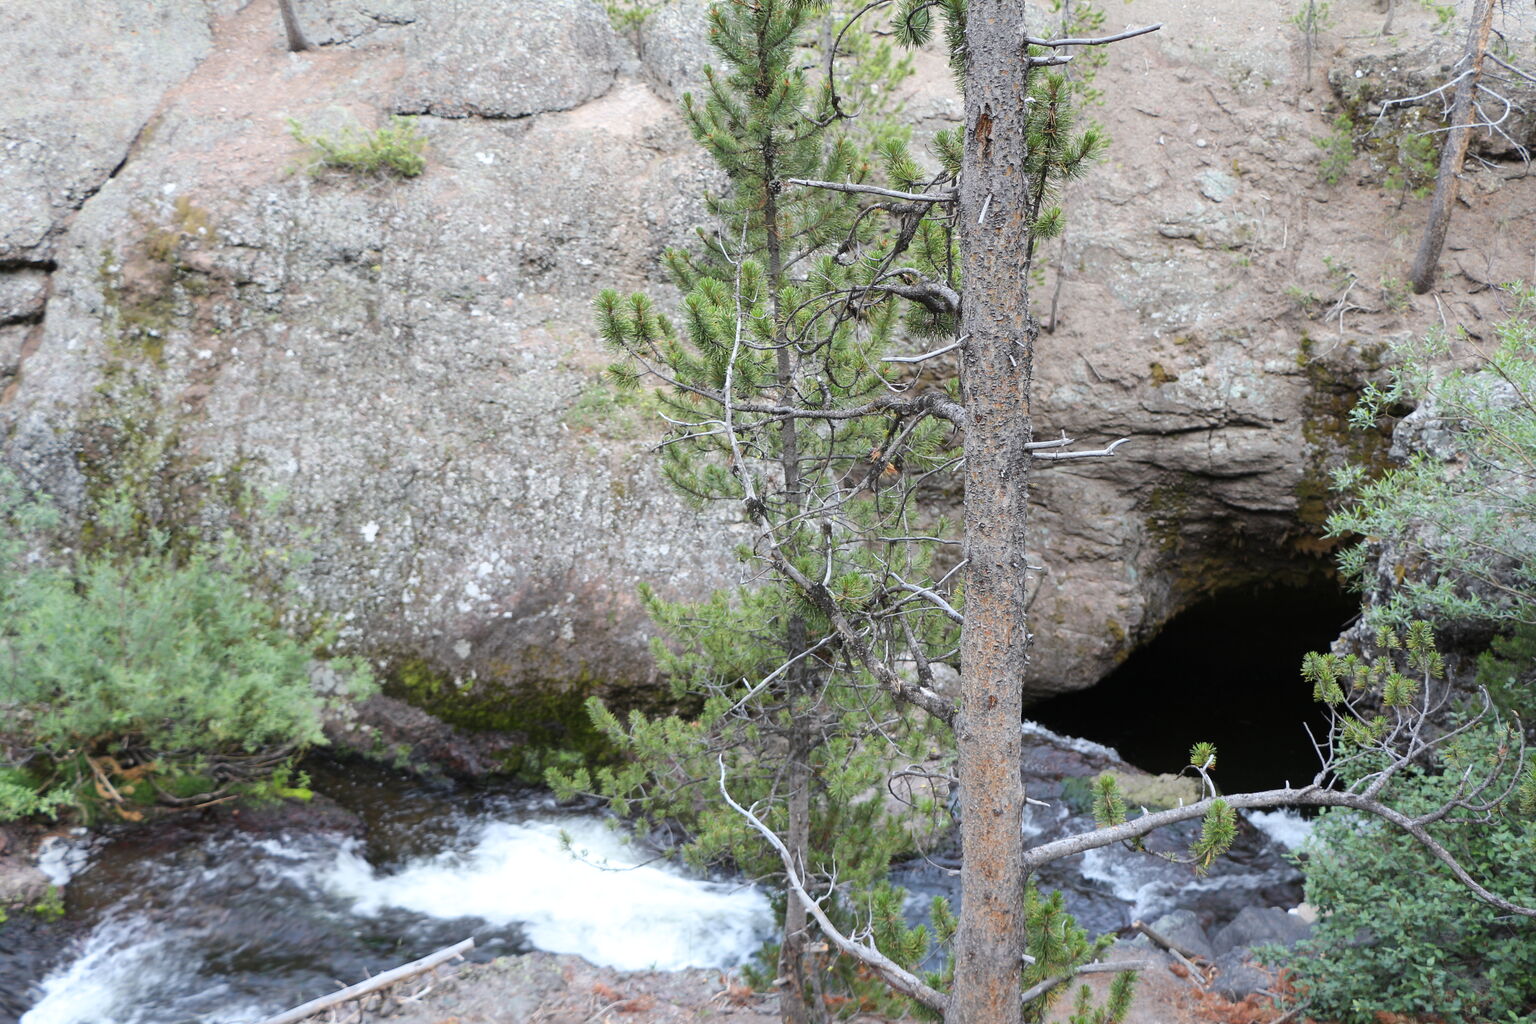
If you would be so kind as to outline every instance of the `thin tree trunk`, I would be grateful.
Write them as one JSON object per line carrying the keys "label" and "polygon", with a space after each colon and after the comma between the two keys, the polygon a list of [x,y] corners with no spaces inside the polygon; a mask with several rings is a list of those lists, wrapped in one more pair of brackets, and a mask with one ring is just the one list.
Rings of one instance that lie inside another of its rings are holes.
{"label": "thin tree trunk", "polygon": [[946,1024],[1017,1024],[1021,1017],[1019,976],[1024,945],[1022,853],[1020,831],[1025,799],[1021,775],[1021,686],[1027,657],[1025,539],[1032,349],[1038,329],[1029,312],[1027,297],[1029,180],[1025,172],[1024,110],[1027,87],[1016,36],[1023,10],[1011,0],[971,0],[966,24],[966,141],[959,207],[964,282],[962,384],[967,412],[965,529],[967,562],[962,650],[962,707],[955,723],[961,791],[962,880],[960,925],[955,949],[955,976]]}
{"label": "thin tree trunk", "polygon": [[[821,1019],[814,1002],[814,987],[808,970],[809,918],[806,907],[792,889],[787,896],[779,969],[781,977],[787,980],[780,993],[781,1019],[785,1024],[810,1024]],[[803,878],[809,846],[810,806],[809,729],[797,720],[792,726],[788,752],[789,762],[786,780],[789,787],[787,845]],[[803,684],[789,687],[791,702],[800,699],[804,688]],[[791,625],[798,628],[803,647],[804,625],[797,618]],[[793,673],[803,675],[797,665]],[[791,640],[797,630],[791,628]]]}
{"label": "thin tree trunk", "polygon": [[299,52],[307,50],[310,46],[301,29],[292,6],[292,0],[278,0],[278,5],[286,36],[289,52]]}
{"label": "thin tree trunk", "polygon": [[[792,715],[788,740],[788,812],[787,847],[803,879],[809,856],[812,723],[802,720],[794,707],[804,699],[812,682],[803,659],[791,669],[785,686]],[[806,964],[810,924],[807,909],[792,888],[787,894],[779,973],[788,983],[780,989],[780,1013],[783,1024],[815,1024],[821,1020],[820,1008],[814,1004]],[[768,184],[763,212],[767,254],[767,270],[776,349],[776,373],[781,403],[797,402],[794,385],[795,376],[794,353],[785,331],[781,300],[783,281],[782,241],[776,191]],[[797,421],[790,416],[780,425],[780,463],[783,470],[786,518],[794,519],[801,505]],[[802,653],[808,641],[805,620],[795,616],[786,625],[786,656],[792,658]],[[764,182],[776,183],[777,140],[772,135],[763,145]],[[769,53],[768,39],[759,35],[757,52],[761,60]],[[760,80],[768,79],[768,68],[759,67]]]}
{"label": "thin tree trunk", "polygon": [[1414,292],[1421,295],[1430,289],[1444,244],[1451,212],[1458,195],[1459,179],[1469,144],[1475,112],[1474,102],[1490,35],[1494,0],[1476,0],[1463,61],[1470,69],[1458,83],[1453,103],[1450,125],[1442,152],[1425,232],[1410,272],[1410,279]]}

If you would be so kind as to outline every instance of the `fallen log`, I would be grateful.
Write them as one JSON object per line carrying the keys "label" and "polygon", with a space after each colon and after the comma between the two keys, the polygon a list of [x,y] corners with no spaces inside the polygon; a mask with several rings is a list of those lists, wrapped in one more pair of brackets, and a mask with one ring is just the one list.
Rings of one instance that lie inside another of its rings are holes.
{"label": "fallen log", "polygon": [[335,1006],[358,999],[428,971],[473,949],[475,944],[472,937],[412,962],[392,969],[367,980],[311,1001],[258,1022],[256,1024],[296,1024]]}

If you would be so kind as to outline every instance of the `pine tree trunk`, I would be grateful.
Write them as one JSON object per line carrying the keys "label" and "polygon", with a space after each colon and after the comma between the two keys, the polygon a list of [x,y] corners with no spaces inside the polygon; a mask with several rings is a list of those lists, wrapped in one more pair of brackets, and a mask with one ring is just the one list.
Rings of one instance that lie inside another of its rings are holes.
{"label": "pine tree trunk", "polygon": [[301,29],[292,6],[292,0],[278,0],[278,5],[286,36],[289,52],[299,52],[307,50],[310,46]]}
{"label": "pine tree trunk", "polygon": [[1017,37],[1022,8],[1009,0],[971,0],[966,24],[966,140],[959,206],[964,281],[962,385],[969,422],[966,436],[965,533],[967,562],[962,650],[962,707],[955,724],[961,785],[962,894],[954,978],[946,1024],[1017,1024],[1021,1018],[1019,974],[1024,947],[1021,825],[1025,797],[1021,777],[1021,686],[1027,657],[1025,540],[1032,348],[1037,332],[1027,301],[1029,180],[1025,172],[1024,110],[1027,87]]}
{"label": "pine tree trunk", "polygon": [[[806,907],[792,890],[787,895],[779,974],[788,982],[780,989],[780,1011],[783,1024],[817,1024],[822,1018],[813,1000],[806,955],[810,925]],[[802,876],[809,857],[812,724],[795,715],[791,721],[788,742],[788,824],[786,844]],[[794,350],[785,332],[780,300],[783,283],[782,240],[774,185],[768,185],[763,211],[771,308],[775,326],[776,373],[781,402],[796,402]],[[787,417],[780,428],[780,463],[784,478],[785,518],[793,520],[802,503],[797,420]],[[785,691],[792,706],[806,696],[811,680],[803,660],[790,670]],[[797,657],[808,643],[805,621],[796,617],[787,622],[785,656]],[[776,137],[770,134],[763,144],[764,181],[776,183]],[[757,53],[763,62],[769,57],[768,40],[761,34],[767,24],[765,19],[760,25]],[[766,81],[770,73],[766,63],[759,66],[760,78]]]}
{"label": "pine tree trunk", "polygon": [[[813,1000],[814,986],[809,975],[807,954],[809,918],[806,908],[792,891],[787,898],[779,967],[780,976],[786,980],[780,992],[781,1020],[786,1024],[811,1024],[821,1019]],[[784,841],[803,870],[809,845],[810,806],[809,733],[798,721],[792,728],[788,753],[789,759],[786,781],[789,788],[788,825]],[[803,686],[790,686],[791,699],[799,698]],[[803,643],[803,624],[797,619],[794,624],[799,625]]]}
{"label": "pine tree trunk", "polygon": [[1474,104],[1489,39],[1494,0],[1476,0],[1463,60],[1470,70],[1458,83],[1451,113],[1451,128],[1445,139],[1425,232],[1410,272],[1410,279],[1414,292],[1422,295],[1431,287],[1446,237],[1450,216],[1459,191],[1459,179],[1469,144],[1476,112]]}

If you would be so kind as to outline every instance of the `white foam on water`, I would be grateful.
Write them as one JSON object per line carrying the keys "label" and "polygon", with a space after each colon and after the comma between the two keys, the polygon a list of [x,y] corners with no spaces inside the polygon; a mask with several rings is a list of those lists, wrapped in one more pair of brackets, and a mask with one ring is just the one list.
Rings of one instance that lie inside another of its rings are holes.
{"label": "white foam on water", "polygon": [[1276,842],[1289,849],[1299,849],[1311,834],[1313,827],[1312,821],[1301,816],[1299,812],[1289,809],[1282,809],[1273,811],[1246,811],[1249,821]]}
{"label": "white foam on water", "polygon": [[1026,720],[1021,723],[1021,732],[1026,736],[1032,736],[1066,749],[1088,756],[1102,757],[1118,762],[1123,760],[1115,749],[1086,739],[1066,736],[1055,732],[1038,723]]}
{"label": "white foam on water", "polygon": [[[524,823],[492,822],[482,825],[470,849],[414,861],[391,873],[379,873],[351,848],[343,849],[318,881],[327,891],[352,901],[353,913],[376,914],[392,906],[439,918],[476,917],[495,925],[520,924],[529,942],[543,951],[577,954],[594,963],[626,970],[735,966],[755,952],[769,935],[773,919],[766,896],[755,888],[683,877],[668,867],[649,865],[613,830],[588,818]],[[570,850],[561,841],[562,830],[572,838]]]}
{"label": "white foam on water", "polygon": [[[168,932],[137,914],[102,921],[86,938],[75,959],[46,978],[39,986],[40,998],[20,1019],[20,1024],[167,1024],[172,1020],[196,1021],[200,1024],[237,1024],[267,1015],[259,1007],[245,1005],[225,1006],[222,1012],[208,1013],[208,1005],[229,1004],[228,986],[199,977],[196,968],[202,962],[189,942],[178,942],[175,932]],[[186,1007],[190,1012],[172,1017],[164,1016],[171,1005]]]}
{"label": "white foam on water", "polygon": [[[466,824],[450,851],[413,859],[391,871],[377,870],[364,859],[358,841],[326,835],[240,840],[215,846],[210,868],[177,867],[183,892],[194,892],[221,871],[246,870],[255,886],[272,889],[274,898],[307,900],[305,912],[359,922],[377,915],[389,920],[393,907],[435,919],[480,918],[493,927],[519,926],[530,945],[626,970],[733,966],[753,955],[772,932],[773,916],[765,894],[753,887],[688,877],[667,864],[643,864],[647,857],[624,843],[624,835],[589,817],[522,823],[489,818]],[[152,920],[134,899],[117,906],[79,943],[70,959],[37,985],[38,998],[20,1024],[239,1024],[264,1018],[282,1007],[262,1006],[215,971],[208,960],[206,906],[179,921],[174,908],[162,907]],[[562,831],[571,835],[571,849],[562,844]],[[147,863],[145,871],[161,870],[163,865]]]}
{"label": "white foam on water", "polygon": [[1083,856],[1080,871],[1083,878],[1104,883],[1116,898],[1131,905],[1130,919],[1146,919],[1153,916],[1152,911],[1165,903],[1174,887],[1165,879],[1156,876],[1161,864],[1142,854],[1133,855],[1135,859],[1124,856],[1125,851],[1114,848],[1102,848],[1087,851]]}
{"label": "white foam on water", "polygon": [[68,836],[48,836],[39,846],[36,859],[36,867],[47,876],[53,885],[62,886],[87,866],[99,842],[84,829],[76,829]]}

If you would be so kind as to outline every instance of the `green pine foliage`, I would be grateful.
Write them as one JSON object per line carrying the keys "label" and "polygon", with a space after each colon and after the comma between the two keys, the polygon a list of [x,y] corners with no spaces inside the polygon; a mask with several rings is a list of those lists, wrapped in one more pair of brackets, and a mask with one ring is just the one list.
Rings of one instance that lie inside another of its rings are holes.
{"label": "green pine foliage", "polygon": [[[957,265],[949,227],[919,208],[896,220],[856,195],[784,184],[790,177],[922,188],[936,180],[909,153],[906,134],[878,118],[908,63],[856,26],[841,32],[841,50],[865,55],[853,72],[814,85],[804,69],[826,65],[805,47],[823,12],[810,3],[771,0],[753,5],[720,4],[710,14],[711,40],[721,64],[706,71],[704,94],[684,97],[685,121],[727,177],[730,188],[706,200],[720,228],[664,259],[683,301],[665,314],[644,294],[602,293],[594,303],[598,333],[615,357],[605,377],[616,390],[657,387],[655,405],[668,427],[659,449],[664,473],[675,489],[698,507],[736,508],[753,540],[740,552],[754,584],[695,603],[673,603],[647,587],[642,599],[663,636],[653,650],[684,714],[619,718],[596,700],[588,706],[596,726],[624,756],[617,765],[550,774],[556,793],[601,792],[614,812],[646,826],[680,823],[688,836],[680,853],[697,865],[727,863],[757,878],[783,877],[779,857],[717,793],[722,767],[732,795],[783,837],[795,834],[793,789],[804,785],[809,816],[804,843],[807,883],[816,892],[835,887],[828,911],[847,922],[868,914],[902,960],[915,964],[927,953],[929,933],[900,923],[901,897],[882,882],[893,858],[919,847],[947,823],[942,790],[921,787],[903,804],[886,787],[890,771],[908,764],[935,763],[937,724],[894,702],[836,641],[826,607],[793,578],[815,581],[842,615],[879,623],[870,636],[884,655],[915,650],[934,660],[954,657],[957,627],[940,610],[901,588],[919,579],[957,601],[953,586],[933,582],[952,542],[949,525],[921,515],[912,498],[917,484],[947,471],[957,461],[948,425],[921,417],[853,413],[895,393],[901,374],[880,359],[898,341],[954,333],[954,310],[909,307],[896,292],[924,277],[954,287]],[[879,986],[846,963],[830,965],[848,991],[873,999]],[[824,418],[785,418],[788,407],[820,409]],[[843,107],[864,114],[856,126],[841,117]]]}
{"label": "green pine foliage", "polygon": [[[1302,858],[1307,898],[1322,914],[1312,938],[1278,960],[1295,969],[1298,991],[1311,1002],[1309,1015],[1354,1024],[1376,1021],[1379,1013],[1436,1014],[1455,1020],[1525,1020],[1536,1008],[1536,920],[1504,914],[1473,899],[1439,859],[1417,842],[1404,840],[1387,821],[1335,807],[1322,812]],[[1446,699],[1445,668],[1429,625],[1419,620],[1402,632],[1382,629],[1376,637],[1376,658],[1313,653],[1305,658],[1301,673],[1320,702],[1348,712],[1332,764],[1342,786],[1355,790],[1380,782],[1379,798],[1425,825],[1431,836],[1476,879],[1496,880],[1499,893],[1527,907],[1536,901],[1536,785],[1529,757],[1522,765],[1517,730],[1495,720],[1454,713],[1441,725],[1450,742],[1382,775],[1395,762],[1388,744],[1406,728],[1418,736],[1425,708],[1432,712]],[[1488,786],[1468,789],[1492,769]],[[1367,718],[1362,708],[1381,708]]]}
{"label": "green pine foliage", "polygon": [[1476,684],[1487,691],[1496,705],[1507,713],[1518,716],[1529,734],[1536,726],[1536,626],[1517,624],[1508,635],[1495,637],[1487,651],[1480,655],[1477,663]]}
{"label": "green pine foliage", "polygon": [[[784,660],[784,594],[777,589],[761,588],[721,594],[702,604],[668,603],[646,591],[647,608],[674,643],[657,642],[654,652],[678,696],[704,700],[697,716],[648,717],[636,710],[622,720],[595,698],[588,704],[595,726],[622,756],[618,765],[549,774],[558,796],[597,791],[608,798],[611,810],[647,830],[671,822],[683,825],[690,837],[680,852],[699,868],[726,862],[755,877],[771,877],[782,872],[777,856],[743,818],[720,805],[716,788],[723,760],[732,795],[782,835],[788,828],[781,750],[798,722],[815,721],[830,735],[809,753],[817,786],[810,839],[815,873],[835,876],[852,890],[878,884],[894,857],[912,850],[948,822],[943,807],[930,797],[909,808],[893,807],[884,784],[891,766],[930,758],[936,745],[930,726],[901,712],[873,683],[856,673],[830,673],[818,691],[790,700],[763,677]],[[886,734],[876,746],[872,723],[885,727]]]}
{"label": "green pine foliage", "polygon": [[1203,875],[1216,859],[1229,849],[1236,836],[1236,823],[1235,812],[1224,800],[1216,798],[1202,820],[1201,831],[1191,849],[1197,873]]}
{"label": "green pine foliage", "polygon": [[1113,774],[1107,772],[1097,776],[1092,785],[1093,796],[1092,803],[1092,811],[1096,826],[1101,828],[1112,827],[1126,821],[1126,806],[1116,778]]}
{"label": "green pine foliage", "polygon": [[[834,921],[874,938],[888,957],[913,970],[958,926],[947,904],[937,901],[926,928],[906,925],[900,893],[882,882],[892,858],[921,845],[946,824],[939,725],[889,698],[839,636],[832,618],[853,622],[878,659],[925,673],[928,662],[955,660],[963,595],[955,579],[958,545],[949,524],[927,513],[916,499],[959,465],[953,427],[926,411],[898,410],[918,384],[911,369],[884,356],[954,339],[958,328],[959,262],[948,205],[793,185],[796,178],[940,195],[954,189],[964,156],[961,130],[940,131],[928,155],[913,152],[908,132],[881,119],[906,65],[858,22],[879,4],[825,27],[826,9],[806,0],[716,4],[710,15],[711,42],[721,63],[706,72],[704,93],[684,99],[685,121],[730,183],[706,201],[717,223],[692,249],[667,252],[665,264],[683,299],[665,312],[647,295],[603,292],[594,303],[598,333],[614,356],[605,380],[619,392],[652,386],[665,432],[658,451],[672,487],[699,508],[734,508],[745,522],[741,556],[753,585],[692,604],[670,602],[648,588],[642,595],[663,636],[654,653],[686,715],[618,717],[596,700],[588,708],[598,729],[625,755],[619,764],[549,774],[556,793],[600,792],[616,813],[648,826],[682,823],[682,854],[697,865],[729,863],[758,878],[782,877],[782,864],[747,822],[717,799],[722,770],[732,795],[795,848],[797,788],[807,794],[809,821],[796,856]],[[1083,172],[1105,144],[1098,130],[1074,125],[1071,86],[1059,74],[1034,74],[1029,168],[1037,183],[1028,215],[1037,238],[1060,231],[1061,213],[1051,202],[1059,184]],[[1029,915],[1038,963],[1020,977],[1025,987],[1098,954],[1059,901],[1032,894]],[[899,4],[891,19],[898,38],[921,42],[942,18],[957,62],[963,55],[964,0]],[[924,1012],[879,992],[876,980],[827,953],[812,969],[819,978],[835,975],[855,1005]],[[891,798],[890,770],[910,763],[932,773],[905,805]],[[826,55],[806,48],[815,28],[858,61],[837,60],[825,82]],[[1106,1024],[1123,1013],[1132,982],[1124,980],[1111,1006],[1084,1010],[1081,1019]],[[792,942],[785,936],[781,998],[795,998]],[[825,1012],[824,1000],[799,994],[812,1020]],[[941,971],[929,981],[942,990],[951,976]]]}
{"label": "green pine foliage", "polygon": [[[1075,88],[1064,73],[1046,72],[1033,75],[1030,91],[1031,102],[1025,128],[1029,145],[1026,171],[1033,185],[1030,201],[1030,248],[1032,253],[1036,244],[1058,236],[1065,227],[1063,210],[1053,203],[1062,185],[1083,175],[1107,148],[1108,138],[1098,125],[1091,123],[1081,130],[1077,128],[1073,95]],[[1031,46],[1031,56],[1043,55],[1046,51]]]}
{"label": "green pine foliage", "polygon": [[[300,642],[279,626],[277,613],[255,592],[256,567],[247,551],[231,538],[193,545],[186,553],[174,552],[164,538],[152,536],[148,549],[101,549],[93,554],[50,560],[39,549],[55,516],[45,503],[24,495],[14,478],[0,479],[0,520],[5,527],[0,555],[0,741],[8,767],[0,770],[0,820],[77,808],[86,819],[105,813],[136,821],[148,805],[188,806],[227,792],[287,789],[286,764],[306,746],[322,743],[321,720],[328,704],[368,695],[373,683],[362,666],[340,662],[351,678],[346,691],[321,697],[311,687],[309,673],[313,645]],[[101,522],[110,524],[115,510],[101,509]]]}
{"label": "green pine foliage", "polygon": [[[1336,761],[1344,784],[1355,784],[1384,767],[1380,746],[1446,702],[1445,669],[1426,618],[1465,637],[1497,630],[1492,647],[1478,661],[1478,680],[1500,710],[1518,714],[1531,711],[1531,636],[1536,617],[1532,469],[1536,455],[1536,316],[1536,295],[1525,285],[1510,285],[1510,315],[1487,348],[1440,333],[1394,350],[1399,361],[1386,384],[1368,387],[1353,417],[1367,429],[1408,406],[1423,406],[1434,447],[1375,477],[1357,467],[1338,473],[1337,482],[1351,502],[1329,521],[1333,535],[1361,537],[1340,562],[1367,594],[1366,616],[1377,628],[1374,658],[1310,654],[1302,670],[1317,699],[1343,712]],[[1323,914],[1313,938],[1288,957],[1313,1014],[1349,1023],[1379,1020],[1380,1013],[1431,1015],[1453,1020],[1527,1020],[1536,1014],[1536,924],[1477,903],[1435,857],[1382,822],[1340,809],[1322,814],[1303,863],[1309,899]],[[1435,757],[1420,757],[1393,778],[1384,796],[1407,815],[1427,815],[1429,833],[1472,875],[1524,906],[1536,901],[1536,776],[1512,754],[1521,750],[1517,728],[1484,719]],[[1499,774],[1471,808],[1440,809],[1492,766]],[[1477,356],[1472,367],[1445,369],[1452,351]]]}
{"label": "green pine foliage", "polygon": [[[1043,898],[1031,883],[1025,893],[1026,953],[1030,957],[1021,973],[1021,987],[1027,990],[1040,983],[1070,973],[1073,969],[1098,957],[1114,943],[1113,935],[1104,935],[1092,941],[1067,910],[1061,893],[1056,890]],[[1070,1020],[1074,1024],[1111,1024],[1122,1017],[1128,1007],[1134,984],[1134,972],[1122,972],[1117,978],[1110,998],[1102,1007],[1092,1007],[1092,991],[1086,986],[1079,986]],[[1068,986],[1057,985],[1025,1003],[1023,1019],[1028,1024],[1041,1024],[1050,1010],[1068,990]]]}
{"label": "green pine foliage", "polygon": [[[1511,316],[1495,328],[1496,344],[1480,352],[1475,370],[1438,370],[1454,341],[1441,332],[1394,350],[1400,362],[1384,386],[1369,385],[1351,418],[1365,429],[1404,405],[1431,405],[1449,447],[1444,460],[1419,451],[1408,462],[1373,478],[1355,465],[1336,473],[1336,483],[1351,501],[1329,520],[1329,535],[1364,537],[1340,559],[1344,571],[1375,596],[1366,613],[1377,624],[1401,626],[1413,618],[1427,618],[1443,625],[1471,622],[1502,627],[1536,624],[1536,515],[1536,486],[1531,485],[1536,449],[1536,293],[1525,285],[1510,285]],[[1470,339],[1459,339],[1458,348],[1473,348]]]}

